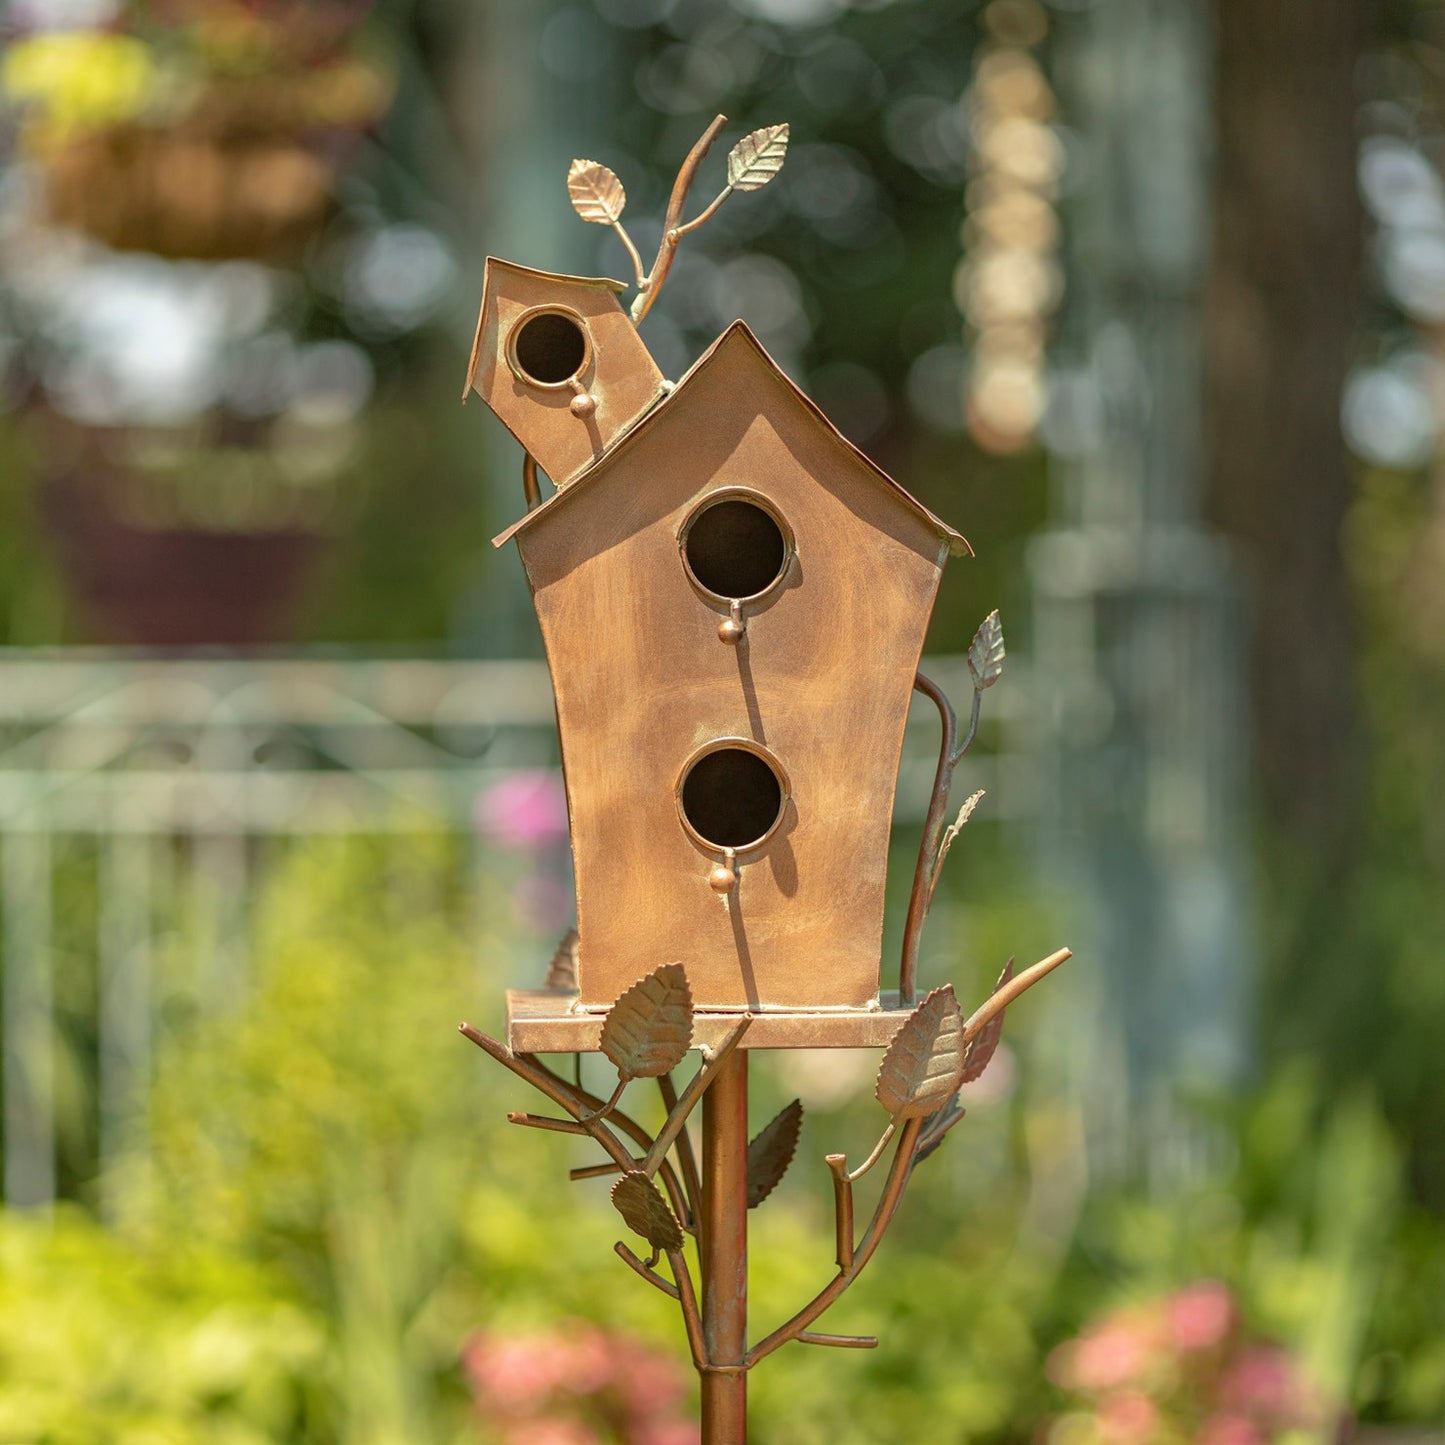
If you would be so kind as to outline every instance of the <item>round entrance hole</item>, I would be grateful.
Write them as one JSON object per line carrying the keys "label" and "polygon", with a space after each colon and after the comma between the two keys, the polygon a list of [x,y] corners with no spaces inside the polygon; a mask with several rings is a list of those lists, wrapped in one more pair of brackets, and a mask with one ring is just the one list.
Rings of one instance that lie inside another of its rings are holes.
{"label": "round entrance hole", "polygon": [[543,385],[557,385],[567,382],[583,368],[587,357],[587,338],[580,324],[570,316],[558,311],[542,311],[525,320],[514,334],[512,350],[517,368],[530,380]]}
{"label": "round entrance hole", "polygon": [[736,496],[706,505],[688,522],[683,547],[686,564],[700,588],[725,599],[746,599],[762,593],[780,579],[788,563],[789,543],[777,518],[760,505]]}
{"label": "round entrance hole", "polygon": [[781,819],[785,784],[776,769],[762,755],[743,746],[725,745],[709,751],[695,761],[685,774],[680,791],[680,807],[687,822],[703,843],[721,849],[742,849],[762,841]]}

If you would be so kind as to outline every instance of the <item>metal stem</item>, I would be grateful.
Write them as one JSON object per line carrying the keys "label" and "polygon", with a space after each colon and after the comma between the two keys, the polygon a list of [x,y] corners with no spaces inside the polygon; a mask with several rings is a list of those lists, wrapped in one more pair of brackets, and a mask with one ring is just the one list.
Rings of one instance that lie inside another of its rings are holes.
{"label": "metal stem", "polygon": [[702,1445],[744,1445],[747,1434],[746,1414],[747,1242],[747,1053],[738,1049],[723,1060],[703,1099],[703,1191],[700,1239],[703,1333],[709,1369],[702,1377]]}
{"label": "metal stem", "polygon": [[939,687],[920,672],[915,677],[914,688],[929,697],[939,710],[943,726],[939,761],[926,817],[904,930],[899,983],[900,1003],[907,1008],[915,1005],[917,964],[923,925],[928,909],[930,876],[942,832],[954,767],[956,763],[957,722],[953,708]]}

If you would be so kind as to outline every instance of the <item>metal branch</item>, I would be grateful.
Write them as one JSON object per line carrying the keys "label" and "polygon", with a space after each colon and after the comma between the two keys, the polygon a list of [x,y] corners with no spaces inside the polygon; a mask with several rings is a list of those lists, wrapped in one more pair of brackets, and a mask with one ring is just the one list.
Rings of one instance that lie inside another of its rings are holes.
{"label": "metal branch", "polygon": [[[917,961],[924,921],[928,910],[930,874],[941,837],[954,768],[959,754],[956,749],[957,719],[950,702],[937,684],[919,671],[914,680],[914,688],[929,697],[939,710],[942,723],[942,738],[933,791],[928,808],[910,897],[903,938],[899,980],[900,1004],[911,1008],[916,1002]],[[979,695],[975,692],[975,720]]]}
{"label": "metal branch", "polygon": [[605,1118],[612,1114],[619,1102],[629,1080],[625,1078],[620,1078],[617,1086],[610,1098],[598,1107],[588,1116],[583,1121],[584,1123]]}
{"label": "metal branch", "polygon": [[743,1015],[738,1024],[733,1028],[714,1052],[700,1067],[677,1103],[670,1111],[667,1119],[648,1153],[642,1172],[650,1178],[664,1160],[666,1154],[683,1127],[688,1117],[714,1078],[719,1068],[741,1041],[753,1021],[750,1015]]}
{"label": "metal branch", "polygon": [[680,1302],[681,1297],[679,1289],[659,1275],[635,1254],[624,1242],[619,1241],[614,1244],[614,1250],[637,1274],[673,1299]]}
{"label": "metal branch", "polygon": [[620,220],[615,219],[611,223],[611,227],[625,246],[633,266],[636,285],[639,289],[643,288],[646,278],[641,257],[635,245]]}
{"label": "metal branch", "polygon": [[[578,1122],[589,1106],[578,1102],[577,1091],[558,1077],[530,1060],[515,1055],[503,1044],[463,1022],[459,1031],[481,1049],[560,1106]],[[631,1154],[603,1121],[595,1119],[582,1126],[624,1170],[631,1168]]]}
{"label": "metal branch", "polygon": [[798,1338],[810,1324],[829,1308],[859,1275],[876,1249],[895,1214],[914,1163],[916,1145],[923,1120],[916,1117],[907,1120],[899,1134],[889,1175],[869,1223],[850,1263],[807,1305],[785,1323],[748,1351],[746,1364],[749,1368],[790,1340]]}
{"label": "metal branch", "polygon": [[507,1114],[508,1122],[517,1125],[573,1135],[588,1136],[590,1132],[586,1126],[574,1120],[535,1115],[519,1111],[512,1111]]}
{"label": "metal branch", "polygon": [[1045,976],[1072,956],[1070,948],[1062,948],[1017,975],[993,993],[964,1023],[961,1042],[966,1045],[994,1018],[1023,993]]}
{"label": "metal branch", "polygon": [[667,1251],[669,1263],[673,1273],[690,1348],[695,1368],[701,1373],[710,1370],[704,1343],[702,1325],[692,1278],[682,1250]]}
{"label": "metal branch", "polygon": [[650,272],[639,284],[639,292],[631,309],[631,319],[638,324],[650,309],[670,270],[681,233],[682,212],[691,186],[702,161],[726,123],[726,116],[718,114],[687,156],[676,177],[667,208],[659,249]]}
{"label": "metal branch", "polygon": [[847,1169],[846,1154],[830,1154],[824,1158],[833,1176],[835,1203],[835,1256],[839,1269],[845,1271],[851,1266],[854,1253],[854,1211],[852,1181]]}
{"label": "metal branch", "polygon": [[879,1160],[888,1143],[892,1138],[896,1130],[896,1120],[890,1120],[872,1151],[863,1164],[849,1174],[849,1181],[855,1183],[869,1172]]}
{"label": "metal branch", "polygon": [[[590,1166],[574,1167],[569,1172],[569,1179],[573,1182],[608,1176],[622,1172],[614,1162],[608,1162]],[[642,1161],[638,1159],[633,1161],[633,1170],[637,1169]]]}
{"label": "metal branch", "polygon": [[[664,1160],[656,1175],[663,1183],[674,1211],[687,1232],[696,1233],[696,1209],[685,1195],[677,1176],[668,1162]],[[544,1064],[536,1055],[527,1054],[519,1056],[561,1088],[574,1096],[579,1103],[579,1112],[596,1111],[603,1102],[590,1092],[563,1079]],[[639,1123],[615,1107],[609,1117],[611,1123],[624,1133],[646,1154],[653,1146],[653,1138]],[[640,1167],[640,1161],[634,1161],[629,1167]],[[627,1168],[619,1166],[623,1173]]]}
{"label": "metal branch", "polygon": [[799,1343],[855,1349],[873,1349],[878,1347],[879,1339],[875,1336],[854,1336],[803,1331],[797,1337]]}
{"label": "metal branch", "polygon": [[[685,1122],[678,1132],[676,1142],[682,1182],[686,1191],[690,1209],[694,1220],[699,1216],[701,1207],[701,1188],[696,1155],[690,1134]],[[678,1105],[678,1098],[671,1072],[659,1076],[657,1081],[664,1106],[670,1116]]]}
{"label": "metal branch", "polygon": [[716,198],[694,219],[677,227],[676,232],[679,239],[697,229],[709,219],[734,191],[734,187],[729,183]]}
{"label": "metal branch", "polygon": [[526,505],[529,512],[539,505],[541,500],[537,464],[535,459],[530,452],[524,451],[522,469],[522,476]]}

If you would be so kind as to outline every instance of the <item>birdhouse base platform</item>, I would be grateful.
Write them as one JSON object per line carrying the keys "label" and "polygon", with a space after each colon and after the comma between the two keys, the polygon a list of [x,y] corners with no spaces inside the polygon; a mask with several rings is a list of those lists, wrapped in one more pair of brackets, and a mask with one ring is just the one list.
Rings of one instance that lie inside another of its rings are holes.
{"label": "birdhouse base platform", "polygon": [[[743,1049],[822,1048],[881,1048],[889,1045],[915,1008],[900,1005],[897,993],[883,993],[876,1008],[815,1010],[760,1010],[751,1013],[751,1023],[739,1046]],[[507,990],[507,1044],[512,1053],[581,1053],[598,1051],[606,1013],[579,1009],[575,994],[554,990],[515,990]],[[694,1012],[693,1046],[717,1047],[736,1026],[744,1011],[711,1011],[699,1009]]]}

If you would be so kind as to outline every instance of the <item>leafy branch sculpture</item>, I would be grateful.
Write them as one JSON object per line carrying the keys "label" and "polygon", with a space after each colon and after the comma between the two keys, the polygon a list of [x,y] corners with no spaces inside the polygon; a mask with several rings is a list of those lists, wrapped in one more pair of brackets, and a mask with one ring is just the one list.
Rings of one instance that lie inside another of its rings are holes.
{"label": "leafy branch sculpture", "polygon": [[675,180],[664,219],[662,236],[651,268],[644,271],[641,255],[620,219],[627,200],[622,181],[610,168],[596,161],[575,158],[568,171],[567,185],[574,209],[585,222],[610,226],[624,245],[632,262],[637,291],[630,313],[634,324],[641,321],[653,304],[671,268],[679,241],[705,223],[734,191],[756,191],[771,181],[784,164],[790,127],[785,123],[760,128],[743,137],[730,151],[727,162],[727,181],[720,194],[698,215],[687,223],[681,220],[687,197],[702,161],[726,123],[725,115],[715,117],[687,156]]}
{"label": "leafy branch sculpture", "polygon": [[[561,1109],[564,1117],[513,1112],[507,1118],[518,1125],[589,1137],[603,1149],[605,1161],[571,1170],[573,1180],[618,1174],[610,1198],[629,1230],[649,1246],[646,1258],[620,1240],[613,1249],[629,1268],[679,1305],[695,1368],[705,1376],[744,1374],[789,1341],[845,1348],[876,1348],[877,1337],[828,1334],[809,1329],[865,1269],[894,1218],[914,1167],[936,1150],[965,1114],[958,1091],[984,1072],[1000,1041],[1005,1011],[1019,996],[1072,955],[1062,948],[1016,975],[1010,959],[988,998],[965,1019],[950,984],[935,989],[907,1013],[882,1058],[874,1093],[889,1117],[875,1148],[851,1171],[843,1153],[824,1156],[833,1187],[835,1273],[810,1300],[736,1359],[713,1358],[686,1248],[689,1235],[702,1246],[701,1225],[708,1211],[688,1122],[755,1021],[750,1013],[737,1016],[716,1046],[698,1045],[703,1061],[680,1092],[673,1076],[694,1044],[695,1012],[686,973],[678,963],[664,964],[626,990],[606,1014],[598,1046],[617,1070],[617,1086],[605,1101],[553,1072],[534,1055],[518,1052],[463,1023],[460,1032]],[[939,704],[944,723],[943,746],[912,896],[921,928],[944,859],[982,794],[972,794],[949,830],[942,827],[953,770],[976,734],[982,693],[998,679],[1005,657],[1002,631],[996,611],[980,627],[968,654],[974,694],[968,733],[960,746],[952,709],[936,686],[920,675],[916,686]],[[802,1103],[794,1099],[751,1139],[746,1151],[746,1208],[761,1206],[783,1178],[797,1151],[803,1116]],[[655,1079],[667,1116],[654,1135],[619,1107],[630,1084]],[[861,1236],[856,1227],[854,1186],[882,1160],[893,1146],[885,1182]],[[547,972],[550,989],[575,988],[576,932],[564,939]],[[905,970],[917,955],[917,930],[905,938]],[[657,1269],[665,1255],[671,1279]]]}

